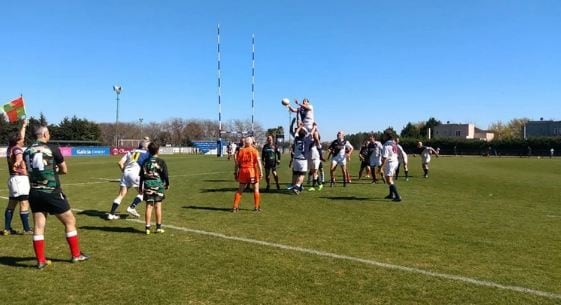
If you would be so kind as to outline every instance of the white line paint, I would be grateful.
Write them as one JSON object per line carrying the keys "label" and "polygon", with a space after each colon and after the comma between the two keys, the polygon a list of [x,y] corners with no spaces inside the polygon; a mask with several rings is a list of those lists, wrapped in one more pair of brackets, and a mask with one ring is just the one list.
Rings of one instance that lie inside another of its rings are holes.
{"label": "white line paint", "polygon": [[[415,268],[391,264],[365,259],[311,249],[304,248],[280,244],[234,236],[230,236],[220,233],[211,232],[170,225],[163,225],[164,227],[195,234],[210,236],[223,239],[237,241],[286,250],[310,254],[325,257],[355,262],[388,269],[418,274],[455,281],[473,284],[479,286],[489,287],[506,290],[553,299],[561,299],[561,294],[554,293],[532,289],[524,287],[505,285],[489,281],[449,274],[436,272]],[[125,219],[128,221],[144,224],[144,221],[137,219]]]}

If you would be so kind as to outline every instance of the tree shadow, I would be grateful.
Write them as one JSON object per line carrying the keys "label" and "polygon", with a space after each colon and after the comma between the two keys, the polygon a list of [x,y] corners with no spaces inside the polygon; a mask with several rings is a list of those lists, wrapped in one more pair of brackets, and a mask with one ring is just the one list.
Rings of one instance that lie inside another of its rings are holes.
{"label": "tree shadow", "polygon": [[[0,265],[4,265],[9,266],[21,268],[37,268],[37,261],[35,257],[19,257],[5,256],[1,256],[0,259]],[[70,262],[70,260],[66,259],[67,260],[61,259],[57,259],[47,258],[53,262]]]}
{"label": "tree shadow", "polygon": [[99,226],[81,226],[80,229],[87,230],[94,230],[107,232],[122,233],[145,233],[144,231],[137,229],[133,227],[125,227]]}
{"label": "tree shadow", "polygon": [[186,209],[205,210],[212,211],[227,212],[231,212],[232,209],[230,208],[213,207],[205,206],[197,206],[191,205],[189,206],[184,206],[182,207]]}

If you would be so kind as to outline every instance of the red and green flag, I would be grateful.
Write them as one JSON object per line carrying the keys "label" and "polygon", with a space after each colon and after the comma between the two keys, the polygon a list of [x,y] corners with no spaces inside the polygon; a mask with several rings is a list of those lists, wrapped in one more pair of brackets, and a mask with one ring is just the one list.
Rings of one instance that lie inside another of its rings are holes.
{"label": "red and green flag", "polygon": [[16,122],[18,119],[22,119],[26,117],[26,115],[23,97],[20,96],[20,97],[4,105],[3,106],[3,110],[5,113],[10,123]]}

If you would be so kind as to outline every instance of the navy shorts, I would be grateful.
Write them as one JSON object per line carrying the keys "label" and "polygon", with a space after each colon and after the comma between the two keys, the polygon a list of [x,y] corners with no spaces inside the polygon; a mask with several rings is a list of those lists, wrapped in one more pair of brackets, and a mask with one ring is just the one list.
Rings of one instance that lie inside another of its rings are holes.
{"label": "navy shorts", "polygon": [[31,209],[33,213],[41,212],[46,213],[53,215],[56,215],[64,213],[70,210],[70,206],[65,195],[59,190],[54,190],[51,192],[47,192],[31,189],[29,196],[29,201]]}

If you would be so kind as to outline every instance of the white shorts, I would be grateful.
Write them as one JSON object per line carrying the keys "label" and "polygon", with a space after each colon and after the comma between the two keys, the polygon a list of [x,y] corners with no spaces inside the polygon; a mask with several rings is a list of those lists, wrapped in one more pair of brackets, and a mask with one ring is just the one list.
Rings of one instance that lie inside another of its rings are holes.
{"label": "white shorts", "polygon": [[395,161],[387,161],[384,165],[383,171],[385,176],[391,176],[391,177],[395,176],[396,171],[398,167],[399,163]]}
{"label": "white shorts", "polygon": [[332,158],[331,166],[332,168],[338,165],[342,166],[346,165],[346,161],[347,161],[345,156],[342,157],[338,155]]}
{"label": "white shorts", "polygon": [[293,162],[293,171],[298,172],[307,172],[308,170],[308,160],[302,160],[294,159]]}
{"label": "white shorts", "polygon": [[30,191],[30,185],[28,176],[18,175],[14,175],[9,177],[8,183],[9,197],[12,198],[16,198],[20,196],[28,196]]}
{"label": "white shorts", "polygon": [[128,188],[135,187],[135,188],[139,186],[140,179],[139,174],[138,172],[132,171],[125,171],[121,177],[120,186],[126,187]]}
{"label": "white shorts", "polygon": [[308,161],[308,166],[310,170],[318,170],[320,165],[321,161],[320,159],[312,159]]}

